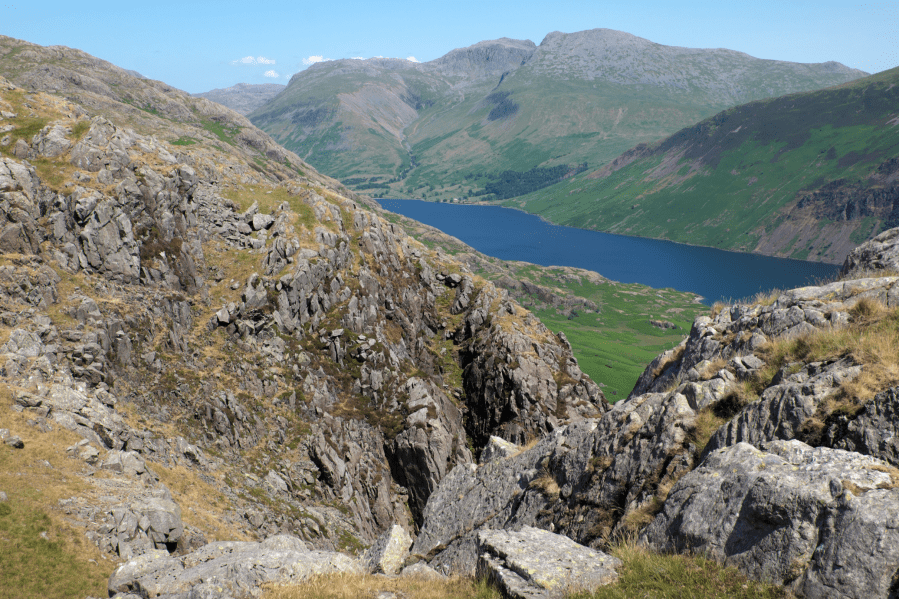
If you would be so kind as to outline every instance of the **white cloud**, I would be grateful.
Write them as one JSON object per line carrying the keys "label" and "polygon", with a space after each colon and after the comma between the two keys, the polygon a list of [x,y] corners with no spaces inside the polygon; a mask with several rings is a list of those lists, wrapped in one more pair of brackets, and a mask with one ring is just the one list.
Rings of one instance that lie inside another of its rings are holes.
{"label": "white cloud", "polygon": [[413,56],[410,56],[405,59],[407,60],[416,63],[420,63],[420,61]]}
{"label": "white cloud", "polygon": [[232,61],[232,64],[239,65],[239,64],[252,65],[272,65],[276,64],[276,61],[262,56],[255,57],[251,56],[247,56],[240,59]]}
{"label": "white cloud", "polygon": [[269,70],[264,73],[265,78],[266,77],[273,78],[277,78],[281,75],[274,70]]}
{"label": "white cloud", "polygon": [[365,60],[364,57],[356,56],[358,57],[351,57],[351,59],[358,60]]}
{"label": "white cloud", "polygon": [[302,62],[305,65],[312,65],[321,62],[333,60],[329,58],[325,58],[321,55],[313,55],[303,59]]}

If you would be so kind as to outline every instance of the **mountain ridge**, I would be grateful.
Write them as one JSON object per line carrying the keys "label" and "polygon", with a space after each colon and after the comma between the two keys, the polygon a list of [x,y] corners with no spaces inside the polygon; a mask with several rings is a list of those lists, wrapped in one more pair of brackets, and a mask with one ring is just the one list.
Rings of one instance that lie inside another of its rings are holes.
{"label": "mountain ridge", "polygon": [[438,59],[421,64],[395,59],[344,60],[319,63],[295,75],[283,93],[250,115],[250,119],[284,145],[360,192],[371,189],[383,196],[449,198],[481,193],[490,176],[506,170],[519,171],[562,164],[601,164],[640,142],[655,140],[729,106],[752,99],[841,83],[864,73],[834,64],[810,65],[756,59],[737,52],[666,47],[619,31],[592,30],[570,34],[552,32],[537,47],[526,41],[503,38],[457,49]]}
{"label": "mountain ridge", "polygon": [[[733,107],[654,143],[635,146],[604,166],[506,203],[541,214],[562,224],[653,237],[720,248],[839,263],[854,246],[899,223],[896,188],[898,147],[890,133],[896,127],[896,83],[899,79],[899,68],[815,92],[805,92]],[[696,218],[696,206],[703,206],[702,217]]]}

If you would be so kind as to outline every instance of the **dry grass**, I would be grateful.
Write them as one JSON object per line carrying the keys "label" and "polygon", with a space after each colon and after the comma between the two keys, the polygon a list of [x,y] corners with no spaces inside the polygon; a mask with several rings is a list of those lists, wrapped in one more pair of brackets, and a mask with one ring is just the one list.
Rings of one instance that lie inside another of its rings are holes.
{"label": "dry grass", "polygon": [[443,580],[429,580],[417,577],[401,577],[393,578],[364,574],[341,573],[315,576],[298,586],[271,586],[266,591],[263,599],[372,599],[382,592],[394,593],[405,599],[500,599],[501,595],[482,581],[478,581],[471,578],[454,577]]}
{"label": "dry grass", "polygon": [[66,456],[65,449],[80,440],[80,436],[55,426],[52,432],[41,432],[27,423],[30,417],[12,410],[12,389],[3,383],[0,387],[0,428],[6,428],[23,439],[24,449],[14,449],[0,443],[0,489],[8,494],[9,500],[0,505],[0,599],[13,599],[81,597],[89,594],[99,596],[106,595],[106,582],[113,569],[113,564],[104,560],[99,550],[84,539],[84,531],[68,523],[57,510],[58,500],[88,492],[88,487],[79,476],[83,463]]}
{"label": "dry grass", "polygon": [[679,345],[671,350],[670,354],[653,369],[652,374],[654,378],[659,376],[668,366],[677,362],[681,359],[685,350],[685,345]]}
{"label": "dry grass", "polygon": [[723,425],[727,422],[727,419],[721,417],[716,414],[712,406],[708,406],[698,412],[694,421],[688,432],[688,440],[696,446],[700,454],[704,450],[713,434]]}
{"label": "dry grass", "polygon": [[558,497],[560,492],[560,488],[548,466],[544,464],[537,476],[529,482],[529,487],[538,490],[546,496],[552,498]]}
{"label": "dry grass", "polygon": [[209,541],[219,540],[240,541],[251,540],[234,527],[227,524],[222,517],[223,513],[233,507],[228,499],[219,491],[198,477],[197,473],[180,465],[168,468],[156,463],[149,463],[150,467],[170,490],[175,501],[181,507],[183,522],[203,531]]}
{"label": "dry grass", "polygon": [[851,321],[848,327],[817,332],[792,339],[773,341],[760,348],[759,355],[767,363],[758,373],[754,382],[754,390],[758,392],[767,387],[774,376],[783,366],[792,362],[809,362],[836,359],[845,357],[862,366],[861,374],[853,380],[843,382],[838,392],[829,399],[828,414],[838,410],[847,413],[855,413],[876,394],[899,384],[899,309],[887,309],[878,302],[869,298],[861,298],[850,310]]}

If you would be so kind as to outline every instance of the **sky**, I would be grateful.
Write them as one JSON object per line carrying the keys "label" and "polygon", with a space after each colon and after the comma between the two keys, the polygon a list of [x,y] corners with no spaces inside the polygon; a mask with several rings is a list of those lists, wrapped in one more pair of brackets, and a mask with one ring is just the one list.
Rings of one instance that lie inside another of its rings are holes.
{"label": "sky", "polygon": [[244,83],[288,83],[291,76],[320,60],[385,56],[425,62],[480,41],[505,37],[531,40],[538,44],[551,31],[573,32],[602,27],[621,30],[661,44],[697,48],[731,48],[761,58],[805,62],[835,61],[872,73],[899,66],[899,2],[865,2],[785,0],[769,1],[694,0],[613,2],[573,0],[534,2],[499,0],[456,0],[444,2],[385,0],[317,2],[296,0],[290,2],[206,1],[102,2],[94,1],[0,0],[0,34],[39,44],[70,46],[192,93]]}

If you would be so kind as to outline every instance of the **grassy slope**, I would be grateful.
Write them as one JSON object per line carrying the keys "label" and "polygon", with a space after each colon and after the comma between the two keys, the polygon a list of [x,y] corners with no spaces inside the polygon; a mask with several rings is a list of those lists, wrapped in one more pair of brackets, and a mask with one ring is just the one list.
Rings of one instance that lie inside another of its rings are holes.
{"label": "grassy slope", "polygon": [[[787,209],[801,196],[839,178],[863,186],[871,171],[884,161],[899,154],[899,139],[894,120],[899,110],[899,68],[863,80],[835,88],[751,103],[726,111],[678,133],[641,152],[645,155],[609,175],[602,170],[583,174],[557,185],[507,202],[562,224],[620,233],[652,237],[750,252],[785,219]],[[829,255],[826,243],[796,246],[788,241],[776,253],[800,259],[842,259]],[[884,222],[857,222],[853,241],[858,242],[877,232]],[[832,221],[822,219],[818,226],[822,229]]]}

